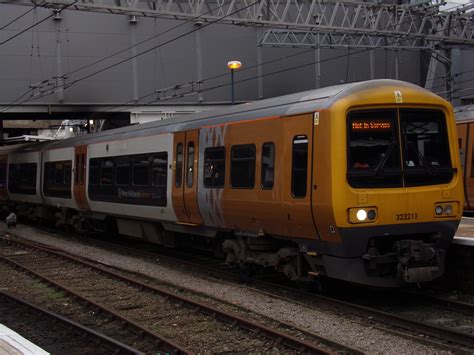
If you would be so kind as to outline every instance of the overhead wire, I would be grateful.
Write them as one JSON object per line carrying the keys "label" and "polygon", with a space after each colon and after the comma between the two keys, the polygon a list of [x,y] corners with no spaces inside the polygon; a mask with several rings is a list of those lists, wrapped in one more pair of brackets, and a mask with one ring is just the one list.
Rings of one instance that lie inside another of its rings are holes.
{"label": "overhead wire", "polygon": [[[7,43],[21,35],[31,29],[36,27],[40,24],[46,21],[52,17],[56,15],[55,11],[53,13],[32,24],[31,25],[16,33],[10,37],[0,42],[0,46],[1,46]],[[57,11],[62,11],[78,2],[78,0],[76,0],[70,4],[66,5],[65,5],[60,9]],[[34,10],[36,7],[32,9]]]}
{"label": "overhead wire", "polygon": [[31,12],[36,8],[36,4],[35,6],[15,18],[1,27],[0,26],[0,31],[3,30],[19,20]]}
{"label": "overhead wire", "polygon": [[[128,50],[134,47],[133,45],[114,53],[110,55],[65,74],[67,76],[90,67],[111,58]],[[75,83],[84,80],[123,63],[123,60],[120,62],[92,73],[84,78],[80,78],[72,82]],[[157,36],[162,35],[185,24],[185,22],[172,28],[157,35],[151,36],[151,37],[140,42],[136,45],[140,45],[149,41]],[[148,50],[131,57],[127,58],[125,61],[129,60],[147,53],[150,51],[160,47],[160,46],[154,46]],[[276,59],[268,62],[263,63],[248,67],[243,68],[241,71],[249,70],[259,65],[264,65],[273,62],[278,61],[281,59]],[[234,14],[254,5],[255,4],[251,4],[223,17],[219,21]],[[215,9],[199,15],[192,19],[186,21],[194,21],[207,14],[217,9],[223,5],[221,5]],[[301,55],[314,50],[313,48],[309,49],[309,50],[292,55],[286,57],[288,58]],[[227,74],[222,74],[220,75],[216,75],[215,78],[221,77]],[[393,26],[400,26],[404,22],[397,24]],[[439,30],[433,33],[437,33],[443,30]],[[411,22],[411,19],[406,20]],[[63,85],[67,87],[67,84]],[[206,79],[210,80],[211,78]],[[457,6],[460,7],[461,5]]]}
{"label": "overhead wire", "polygon": [[[89,68],[100,63],[112,58],[129,50],[133,48],[141,45],[166,34],[183,26],[191,22],[199,20],[201,17],[206,15],[222,7],[224,5],[219,5],[219,6],[205,13],[197,15],[194,17],[184,20],[178,25],[172,27],[166,30],[156,34],[135,44],[127,47],[97,60],[93,62],[73,70],[65,74],[65,76],[68,76]],[[253,6],[253,4],[248,6],[237,11],[236,12],[241,11],[246,8]],[[155,45],[152,50],[159,48],[159,45]],[[227,17],[235,13],[235,12],[225,16]]]}
{"label": "overhead wire", "polygon": [[[113,67],[114,67],[137,56],[139,56],[149,52],[161,46],[183,37],[188,34],[192,33],[206,26],[202,26],[197,29],[188,32],[176,38],[166,42],[158,46],[155,46],[126,59],[119,62],[78,79],[73,82],[74,83],[84,80]],[[347,55],[333,57],[318,61],[312,61],[312,62],[281,70],[265,74],[252,77],[235,82],[236,84],[261,77],[263,77],[301,68],[311,65],[337,59]],[[348,54],[351,55],[355,55],[360,53],[390,46],[402,40],[401,36],[398,40],[388,44],[371,48],[364,49]],[[208,91],[230,85],[228,84],[222,84],[205,89],[193,91],[194,94],[202,92]],[[242,71],[257,67],[261,65],[265,65],[273,62],[280,61],[280,59],[275,59],[266,62],[247,67],[241,70]],[[222,74],[216,75],[202,80],[202,82],[214,79],[228,75],[226,72]],[[288,58],[301,55],[314,50],[314,48],[309,49],[309,50],[294,54],[286,57]],[[208,26],[234,14],[234,12],[207,24]],[[46,96],[54,93],[54,89],[53,92],[47,93],[43,95],[32,98],[29,101]],[[155,90],[155,91],[143,96],[148,97],[161,90]],[[241,11],[246,8],[255,5],[253,4],[248,5],[248,6],[238,10],[236,12]],[[73,84],[67,84],[62,87],[66,89]],[[185,85],[177,85],[177,87],[187,86]],[[174,98],[179,97],[179,95],[175,95]],[[159,101],[158,99],[151,102]],[[401,24],[397,24],[394,26],[398,26]],[[190,92],[185,95],[188,96]]]}
{"label": "overhead wire", "polygon": [[[252,3],[248,5],[241,8],[216,19],[208,22],[196,28],[162,43],[154,46],[146,50],[108,66],[107,67],[87,75],[75,80],[72,84],[63,85],[63,89],[66,89],[76,83],[98,74],[104,71],[117,66],[134,58],[138,57],[151,51],[157,48],[161,47],[178,40],[190,34],[203,29],[237,13],[253,6],[257,3]],[[28,99],[16,105],[22,104],[26,102],[34,100],[38,98],[50,95],[55,92],[53,92],[42,95]],[[54,12],[53,14],[39,21],[32,25],[27,29],[29,29],[37,25],[51,17],[55,15]],[[8,107],[0,112],[5,112],[19,99],[15,99],[14,101],[7,105]],[[184,24],[181,24],[172,28],[175,29],[182,26]],[[67,5],[67,7],[71,6],[78,1],[74,1],[76,2]],[[202,17],[202,14],[196,17],[197,18]],[[20,96],[21,98],[24,94]]]}

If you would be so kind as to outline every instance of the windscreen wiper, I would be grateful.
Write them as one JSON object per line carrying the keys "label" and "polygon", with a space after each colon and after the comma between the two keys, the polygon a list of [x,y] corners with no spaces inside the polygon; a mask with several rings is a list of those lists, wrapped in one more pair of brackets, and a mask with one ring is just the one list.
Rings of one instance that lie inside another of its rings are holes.
{"label": "windscreen wiper", "polygon": [[385,155],[379,162],[374,170],[374,174],[379,176],[385,166],[396,145],[396,140],[392,140],[390,144],[385,153]]}
{"label": "windscreen wiper", "polygon": [[430,164],[428,162],[423,155],[419,151],[412,142],[408,142],[408,147],[412,149],[416,154],[430,175],[433,176],[437,175],[437,173],[434,167]]}

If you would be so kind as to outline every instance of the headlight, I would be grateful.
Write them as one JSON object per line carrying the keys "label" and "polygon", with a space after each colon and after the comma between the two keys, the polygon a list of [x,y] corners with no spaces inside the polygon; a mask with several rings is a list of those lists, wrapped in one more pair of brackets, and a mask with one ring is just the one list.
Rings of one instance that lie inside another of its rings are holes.
{"label": "headlight", "polygon": [[458,214],[459,208],[459,203],[457,202],[449,202],[443,203],[439,202],[435,204],[434,209],[434,217],[438,218],[451,217],[455,216]]}
{"label": "headlight", "polygon": [[376,214],[375,210],[369,210],[367,214],[369,220],[375,220],[376,216]]}
{"label": "headlight", "polygon": [[367,212],[365,210],[361,209],[357,211],[356,216],[359,221],[365,221],[367,218]]}
{"label": "headlight", "polygon": [[452,205],[448,204],[449,205],[446,205],[444,209],[444,213],[447,215],[451,215],[453,214],[453,210]]}
{"label": "headlight", "polygon": [[351,208],[348,210],[349,214],[349,222],[354,224],[359,223],[371,223],[376,221],[378,216],[376,207],[367,207],[359,208],[361,207],[357,208]]}

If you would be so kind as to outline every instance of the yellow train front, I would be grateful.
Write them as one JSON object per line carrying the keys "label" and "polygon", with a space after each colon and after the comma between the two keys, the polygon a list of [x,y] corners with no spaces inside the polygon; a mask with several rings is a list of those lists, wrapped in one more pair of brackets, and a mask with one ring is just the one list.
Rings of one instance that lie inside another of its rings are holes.
{"label": "yellow train front", "polygon": [[461,170],[453,111],[449,103],[430,92],[410,84],[380,85],[375,82],[369,82],[365,85],[359,85],[356,90],[345,90],[327,103],[323,109],[315,113],[313,211],[321,242],[307,246],[305,257],[314,273],[362,284],[385,287],[395,287],[411,283],[429,282],[443,274],[446,252],[454,235],[462,215],[463,197]]}

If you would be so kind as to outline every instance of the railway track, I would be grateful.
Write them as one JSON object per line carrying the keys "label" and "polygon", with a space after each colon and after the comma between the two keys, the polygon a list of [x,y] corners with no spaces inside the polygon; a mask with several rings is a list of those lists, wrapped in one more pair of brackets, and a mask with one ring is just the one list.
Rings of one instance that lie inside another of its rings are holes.
{"label": "railway track", "polygon": [[[144,353],[121,342],[104,335],[92,329],[33,304],[5,291],[0,291],[0,322],[20,331],[30,339],[35,339],[35,343],[46,346],[48,351],[53,352],[59,352],[65,349],[69,349],[73,346],[75,352],[83,354],[96,354],[99,352],[121,354],[135,354],[140,355]],[[38,328],[40,332],[47,329],[46,340],[44,334],[38,335]],[[26,319],[30,321],[25,325],[24,319]]]}
{"label": "railway track", "polygon": [[[9,256],[2,256],[0,260],[57,288],[75,298],[88,303],[94,308],[124,322],[137,329],[142,334],[155,336],[161,350],[176,353],[201,352],[205,350],[224,351],[219,348],[210,348],[212,342],[216,340],[231,351],[260,351],[303,352],[325,354],[336,351],[356,354],[360,351],[317,336],[313,334],[301,334],[297,337],[197,301],[123,275],[119,273],[42,245],[10,238],[2,238],[3,242],[17,251],[10,251]],[[250,348],[241,347],[248,340]],[[199,339],[190,339],[192,334],[196,334]],[[203,333],[210,334],[211,338],[207,340]],[[165,333],[166,338],[156,333]],[[122,295],[125,297],[115,297],[111,295]]]}
{"label": "railway track", "polygon": [[[446,311],[452,312],[443,319],[436,319],[443,324],[436,324],[417,319],[412,316],[399,315],[404,310],[400,307],[391,309],[387,311],[376,307],[341,299],[335,296],[331,297],[321,295],[298,290],[285,284],[268,282],[258,278],[254,283],[255,287],[246,286],[255,291],[264,292],[270,296],[301,304],[307,307],[321,308],[321,304],[329,305],[334,311],[359,316],[362,322],[369,323],[373,326],[382,326],[382,330],[429,345],[452,351],[458,352],[463,350],[472,351],[474,344],[474,334],[470,332],[470,324],[474,324],[474,305],[453,300],[417,293],[404,293],[409,297],[418,300],[418,304],[429,303],[435,308],[443,307]],[[187,271],[197,267],[212,276],[232,282],[241,281],[242,277],[229,269],[223,271],[213,259],[205,256],[155,247],[153,253],[112,243],[117,250],[122,250],[123,253],[143,256],[155,261],[158,255],[160,262],[164,261],[180,265],[181,269],[185,264]],[[110,244],[102,241],[93,241],[92,243],[106,246],[110,250]]]}

